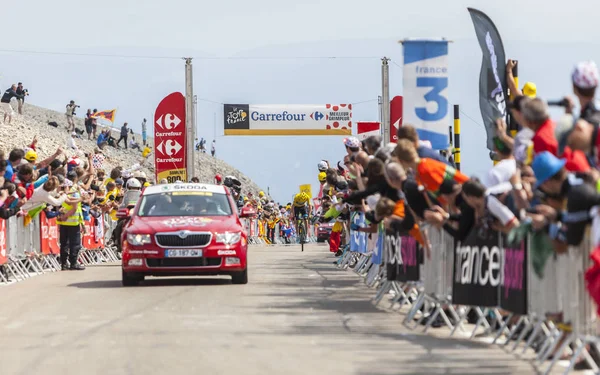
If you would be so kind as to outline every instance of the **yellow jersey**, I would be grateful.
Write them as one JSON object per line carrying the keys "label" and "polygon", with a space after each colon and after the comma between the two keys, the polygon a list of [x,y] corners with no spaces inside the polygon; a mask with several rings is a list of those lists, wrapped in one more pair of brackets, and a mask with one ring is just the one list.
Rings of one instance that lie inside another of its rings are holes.
{"label": "yellow jersey", "polygon": [[302,207],[308,204],[310,200],[310,197],[305,192],[301,192],[301,193],[295,195],[293,202],[294,206],[297,207]]}

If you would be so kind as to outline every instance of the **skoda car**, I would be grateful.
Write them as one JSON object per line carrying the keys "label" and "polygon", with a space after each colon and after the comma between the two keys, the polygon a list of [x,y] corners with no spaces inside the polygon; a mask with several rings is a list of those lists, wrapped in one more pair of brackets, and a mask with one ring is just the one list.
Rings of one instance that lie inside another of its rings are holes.
{"label": "skoda car", "polygon": [[226,187],[215,185],[184,183],[151,186],[145,189],[134,210],[125,213],[130,219],[124,229],[122,237],[122,285],[127,286],[135,286],[149,276],[230,275],[234,284],[244,284],[248,283],[247,258],[247,238],[237,213],[235,203]]}

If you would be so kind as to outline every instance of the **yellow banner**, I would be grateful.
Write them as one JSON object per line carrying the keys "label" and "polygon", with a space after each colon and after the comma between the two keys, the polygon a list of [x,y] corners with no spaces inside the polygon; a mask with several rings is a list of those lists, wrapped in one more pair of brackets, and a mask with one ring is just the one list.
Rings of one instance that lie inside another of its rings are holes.
{"label": "yellow banner", "polygon": [[187,182],[187,178],[186,169],[174,169],[165,171],[159,173],[157,177],[159,183],[161,179],[166,178],[169,184],[170,183],[174,183],[178,180],[182,182]]}
{"label": "yellow banner", "polygon": [[312,188],[311,184],[303,184],[305,185],[300,185],[299,188],[300,192],[304,192],[308,194],[311,199],[312,197]]}

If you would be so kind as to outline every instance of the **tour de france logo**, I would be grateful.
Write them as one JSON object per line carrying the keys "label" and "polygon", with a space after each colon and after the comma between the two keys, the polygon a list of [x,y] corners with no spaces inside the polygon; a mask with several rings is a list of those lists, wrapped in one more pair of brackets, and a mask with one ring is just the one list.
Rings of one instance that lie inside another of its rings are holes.
{"label": "tour de france logo", "polygon": [[229,112],[226,120],[229,125],[240,123],[245,121],[248,115],[246,111],[245,112],[242,108],[238,108],[234,107]]}

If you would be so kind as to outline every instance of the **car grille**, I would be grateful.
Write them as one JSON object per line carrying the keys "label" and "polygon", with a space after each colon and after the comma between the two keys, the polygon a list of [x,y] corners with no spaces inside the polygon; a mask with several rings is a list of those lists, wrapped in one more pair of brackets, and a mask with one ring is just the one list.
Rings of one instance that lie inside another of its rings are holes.
{"label": "car grille", "polygon": [[206,267],[213,266],[213,267],[221,265],[222,258],[214,258],[197,257],[193,258],[165,258],[161,259],[151,258],[146,258],[147,266],[151,268],[172,267]]}
{"label": "car grille", "polygon": [[212,233],[204,233],[188,234],[186,238],[180,238],[178,233],[174,233],[172,234],[156,234],[156,240],[157,244],[162,247],[202,247],[207,246],[210,242],[212,237]]}

